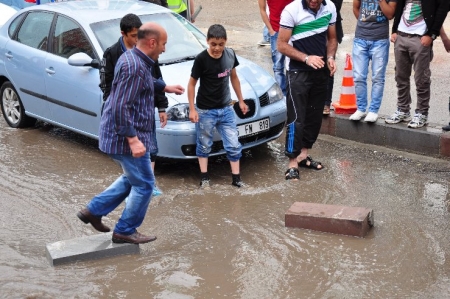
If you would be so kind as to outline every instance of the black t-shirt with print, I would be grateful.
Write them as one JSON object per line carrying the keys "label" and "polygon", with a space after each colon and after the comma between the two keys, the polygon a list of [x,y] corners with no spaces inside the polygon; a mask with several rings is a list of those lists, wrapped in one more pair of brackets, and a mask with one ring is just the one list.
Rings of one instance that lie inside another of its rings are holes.
{"label": "black t-shirt with print", "polygon": [[233,50],[229,48],[225,48],[224,52],[220,58],[216,59],[210,56],[206,49],[196,56],[191,73],[191,77],[200,81],[200,83],[196,99],[196,104],[199,109],[219,109],[225,107],[230,104],[231,100],[229,81],[231,70],[239,65],[237,58]]}

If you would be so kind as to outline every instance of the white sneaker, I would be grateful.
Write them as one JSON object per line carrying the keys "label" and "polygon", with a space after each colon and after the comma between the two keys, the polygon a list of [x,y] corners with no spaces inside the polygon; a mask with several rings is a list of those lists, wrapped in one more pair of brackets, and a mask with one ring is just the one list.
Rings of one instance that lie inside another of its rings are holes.
{"label": "white sneaker", "polygon": [[378,114],[373,112],[369,112],[365,118],[364,120],[365,122],[369,122],[373,123],[377,121],[378,117]]}
{"label": "white sneaker", "polygon": [[365,116],[366,116],[366,112],[364,112],[357,110],[356,112],[352,114],[349,118],[349,120],[359,121],[360,120]]}

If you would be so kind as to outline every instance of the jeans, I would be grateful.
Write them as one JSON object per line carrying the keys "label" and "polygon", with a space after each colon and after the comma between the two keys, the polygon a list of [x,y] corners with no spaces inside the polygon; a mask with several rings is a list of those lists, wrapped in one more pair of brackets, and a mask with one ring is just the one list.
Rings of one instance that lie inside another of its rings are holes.
{"label": "jeans", "polygon": [[225,108],[217,109],[211,109],[205,110],[197,108],[197,111],[199,116],[199,120],[196,124],[197,139],[196,144],[196,156],[205,158],[208,157],[212,147],[215,128],[218,131],[222,139],[224,148],[226,151],[228,160],[232,162],[238,161],[241,157],[241,145],[238,139],[238,132],[236,124],[235,115],[232,106],[226,106]]}
{"label": "jeans", "polygon": [[123,212],[114,229],[114,232],[125,235],[133,234],[142,223],[145,217],[148,206],[150,202],[154,186],[154,177],[150,161],[150,154],[147,152],[143,157],[135,158],[130,155],[108,154],[112,159],[122,167],[123,173],[119,178],[101,193],[97,195],[88,203],[87,208],[93,215],[100,216],[104,216],[108,214],[116,208],[128,197]]}
{"label": "jeans", "polygon": [[354,38],[352,55],[353,63],[353,75],[355,83],[355,89],[357,101],[357,108],[359,111],[366,112],[368,103],[367,96],[367,81],[369,62],[371,59],[372,84],[371,97],[371,101],[368,112],[378,113],[382,101],[384,89],[386,69],[389,57],[389,39],[384,39],[372,41],[358,38]]}
{"label": "jeans", "polygon": [[284,95],[286,95],[286,86],[285,65],[285,56],[279,52],[278,52],[277,48],[277,44],[278,32],[274,32],[276,33],[272,36],[270,36],[271,50],[272,54],[273,68],[275,79],[276,81],[280,86]]}
{"label": "jeans", "polygon": [[270,43],[270,36],[267,26],[264,25],[263,32],[263,40],[265,41],[269,41]]}

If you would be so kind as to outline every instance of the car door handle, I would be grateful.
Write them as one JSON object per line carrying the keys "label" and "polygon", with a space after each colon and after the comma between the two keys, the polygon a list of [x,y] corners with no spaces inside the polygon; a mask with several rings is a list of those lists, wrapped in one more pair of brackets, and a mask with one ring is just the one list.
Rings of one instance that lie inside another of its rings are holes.
{"label": "car door handle", "polygon": [[56,73],[55,72],[53,68],[51,66],[50,68],[46,68],[45,70],[48,74],[52,75]]}
{"label": "car door handle", "polygon": [[5,53],[5,56],[10,59],[13,58],[13,55],[9,53]]}

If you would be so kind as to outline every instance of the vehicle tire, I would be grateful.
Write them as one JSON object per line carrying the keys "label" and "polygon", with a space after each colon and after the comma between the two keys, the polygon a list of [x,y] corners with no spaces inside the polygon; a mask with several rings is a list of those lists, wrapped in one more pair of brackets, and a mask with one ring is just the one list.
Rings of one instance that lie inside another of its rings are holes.
{"label": "vehicle tire", "polygon": [[23,128],[32,126],[36,123],[36,119],[28,116],[25,114],[25,110],[18,94],[16,90],[12,84],[7,80],[1,87],[0,91],[1,101],[0,103],[3,116],[6,121],[10,127],[17,128]]}

